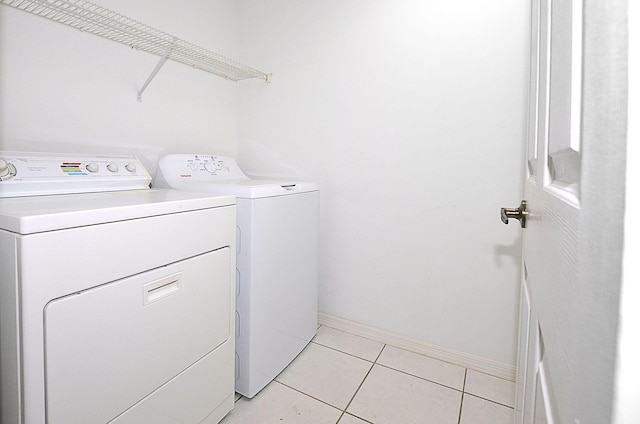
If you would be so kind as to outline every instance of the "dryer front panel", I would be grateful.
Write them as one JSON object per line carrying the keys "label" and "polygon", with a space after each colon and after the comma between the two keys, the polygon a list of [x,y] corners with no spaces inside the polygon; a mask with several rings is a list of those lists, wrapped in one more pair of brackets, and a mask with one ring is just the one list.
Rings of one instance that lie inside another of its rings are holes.
{"label": "dryer front panel", "polygon": [[69,295],[49,302],[44,311],[45,374],[46,380],[46,415],[48,424],[91,423],[105,423],[114,419],[225,342],[230,337],[230,248],[223,248],[107,284]]}

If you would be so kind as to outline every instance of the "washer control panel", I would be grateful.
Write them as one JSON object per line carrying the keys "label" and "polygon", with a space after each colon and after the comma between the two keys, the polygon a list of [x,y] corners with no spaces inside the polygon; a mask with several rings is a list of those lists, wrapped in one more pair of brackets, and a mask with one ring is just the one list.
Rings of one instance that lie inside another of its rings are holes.
{"label": "washer control panel", "polygon": [[224,181],[249,179],[242,171],[234,159],[228,157],[216,155],[182,154],[170,154],[160,159],[159,164],[160,172],[168,179],[188,179],[194,182],[200,181],[205,182],[219,182]]}
{"label": "washer control panel", "polygon": [[74,154],[11,152],[0,151],[0,197],[12,197],[90,192],[149,189],[151,178],[140,160],[135,156],[84,155]]}

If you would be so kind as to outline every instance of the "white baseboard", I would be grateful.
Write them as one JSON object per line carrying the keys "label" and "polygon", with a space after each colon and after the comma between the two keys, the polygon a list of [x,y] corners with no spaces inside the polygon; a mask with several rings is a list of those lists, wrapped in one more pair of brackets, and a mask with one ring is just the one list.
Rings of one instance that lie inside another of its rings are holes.
{"label": "white baseboard", "polygon": [[356,322],[319,312],[318,317],[319,324],[373,340],[434,358],[457,365],[511,381],[515,381],[516,370],[514,366],[502,363],[485,358],[461,352],[439,346],[417,339],[412,338],[388,331],[372,327]]}

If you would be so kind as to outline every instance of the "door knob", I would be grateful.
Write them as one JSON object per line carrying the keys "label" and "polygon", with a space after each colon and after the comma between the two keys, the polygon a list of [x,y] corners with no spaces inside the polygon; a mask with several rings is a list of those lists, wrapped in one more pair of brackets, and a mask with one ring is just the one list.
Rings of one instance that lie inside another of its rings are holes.
{"label": "door knob", "polygon": [[521,228],[526,228],[526,219],[528,214],[527,209],[527,205],[525,200],[523,200],[519,208],[501,208],[501,219],[504,224],[508,224],[510,218],[518,219],[520,222]]}

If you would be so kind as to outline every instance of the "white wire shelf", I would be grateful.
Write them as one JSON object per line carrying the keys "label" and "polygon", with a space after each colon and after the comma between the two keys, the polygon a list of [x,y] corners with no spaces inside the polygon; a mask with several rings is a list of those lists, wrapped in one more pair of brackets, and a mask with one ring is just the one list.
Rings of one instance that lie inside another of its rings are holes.
{"label": "white wire shelf", "polygon": [[160,61],[143,87],[138,94],[138,99],[155,74],[166,60],[172,60],[216,75],[234,81],[253,78],[263,79],[270,83],[271,75],[249,67],[219,54],[203,48],[156,29],[91,2],[83,0],[0,0],[0,4],[8,5],[23,11],[93,34],[160,56]]}

